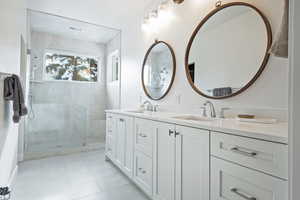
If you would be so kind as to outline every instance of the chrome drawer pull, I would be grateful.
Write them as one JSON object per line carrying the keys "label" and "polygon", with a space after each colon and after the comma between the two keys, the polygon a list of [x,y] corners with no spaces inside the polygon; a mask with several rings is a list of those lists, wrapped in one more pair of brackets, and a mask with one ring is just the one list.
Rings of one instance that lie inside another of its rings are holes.
{"label": "chrome drawer pull", "polygon": [[147,135],[140,133],[139,136],[145,138],[147,137]]}
{"label": "chrome drawer pull", "polygon": [[141,171],[141,173],[145,174],[146,172],[147,171],[142,169],[144,168],[140,168],[137,170]]}
{"label": "chrome drawer pull", "polygon": [[240,150],[238,147],[233,147],[235,148],[231,148],[231,152],[232,151],[236,153],[251,157],[254,157],[258,154],[255,152],[249,152]]}
{"label": "chrome drawer pull", "polygon": [[241,193],[242,192],[239,192],[237,188],[232,188],[231,191],[232,192],[241,197],[247,200],[256,200],[258,199],[254,197],[250,197],[246,195]]}
{"label": "chrome drawer pull", "polygon": [[174,133],[174,131],[170,129],[169,130],[169,136],[172,136]]}

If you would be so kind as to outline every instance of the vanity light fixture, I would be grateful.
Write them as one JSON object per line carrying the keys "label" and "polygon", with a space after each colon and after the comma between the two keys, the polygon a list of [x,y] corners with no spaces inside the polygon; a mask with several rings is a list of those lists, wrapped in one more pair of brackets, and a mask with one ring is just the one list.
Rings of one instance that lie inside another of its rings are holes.
{"label": "vanity light fixture", "polygon": [[143,30],[149,32],[147,31],[153,32],[157,31],[156,28],[157,30],[159,26],[163,26],[172,19],[173,15],[171,11],[172,3],[174,1],[170,0],[164,0],[158,5],[157,9],[152,10],[151,12],[144,17],[142,27]]}

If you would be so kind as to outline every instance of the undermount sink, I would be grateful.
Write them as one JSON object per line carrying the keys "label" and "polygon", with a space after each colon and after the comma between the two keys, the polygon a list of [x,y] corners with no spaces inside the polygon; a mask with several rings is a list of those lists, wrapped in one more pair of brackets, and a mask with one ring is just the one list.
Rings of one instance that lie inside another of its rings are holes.
{"label": "undermount sink", "polygon": [[212,121],[216,119],[211,118],[198,116],[192,115],[185,115],[181,116],[175,116],[171,118],[183,120],[198,121]]}
{"label": "undermount sink", "polygon": [[126,112],[135,113],[145,113],[145,111],[141,110],[129,110]]}

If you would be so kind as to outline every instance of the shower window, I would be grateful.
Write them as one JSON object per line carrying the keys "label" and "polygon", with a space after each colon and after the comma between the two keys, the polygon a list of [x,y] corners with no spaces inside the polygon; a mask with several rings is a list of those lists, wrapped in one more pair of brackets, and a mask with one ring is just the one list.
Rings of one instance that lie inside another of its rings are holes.
{"label": "shower window", "polygon": [[44,58],[45,58],[44,63],[44,80],[52,81],[59,80],[71,81],[94,82],[98,82],[98,71],[99,73],[98,64],[98,59],[94,57],[90,56],[75,55],[71,53],[65,52],[46,51]]}

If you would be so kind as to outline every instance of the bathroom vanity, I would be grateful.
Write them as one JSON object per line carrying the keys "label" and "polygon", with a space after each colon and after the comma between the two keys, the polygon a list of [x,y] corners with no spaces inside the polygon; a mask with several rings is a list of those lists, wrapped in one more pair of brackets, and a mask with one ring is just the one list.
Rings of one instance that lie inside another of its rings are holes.
{"label": "bathroom vanity", "polygon": [[[109,110],[107,116],[106,157],[117,166],[139,187],[151,198],[155,200],[288,200],[288,123],[263,124],[244,122],[233,119],[216,119],[216,113],[211,102],[207,101],[202,108],[203,116],[156,112]],[[270,23],[266,16],[255,6],[247,3],[239,2],[225,3],[218,1],[215,9],[206,15],[195,29],[186,48],[185,61],[185,70],[187,79],[192,89],[206,99],[220,100],[237,96],[252,86],[263,72],[268,62],[270,56],[269,52],[272,42],[272,32]],[[144,92],[149,99],[157,101],[165,97],[171,89],[176,70],[176,61],[174,52],[170,44],[156,40],[154,44],[149,48],[144,58],[141,78]],[[143,105],[146,110],[156,111],[147,99]],[[210,106],[211,118],[207,118],[206,106]],[[225,110],[229,108],[222,108],[222,118]]]}
{"label": "bathroom vanity", "polygon": [[156,200],[268,200],[283,200],[288,199],[288,135],[286,123],[266,124],[259,124],[239,122],[234,119],[213,119],[192,115],[186,115],[158,112],[149,112],[110,110],[107,113],[106,158],[110,160],[140,188],[151,198]]}

